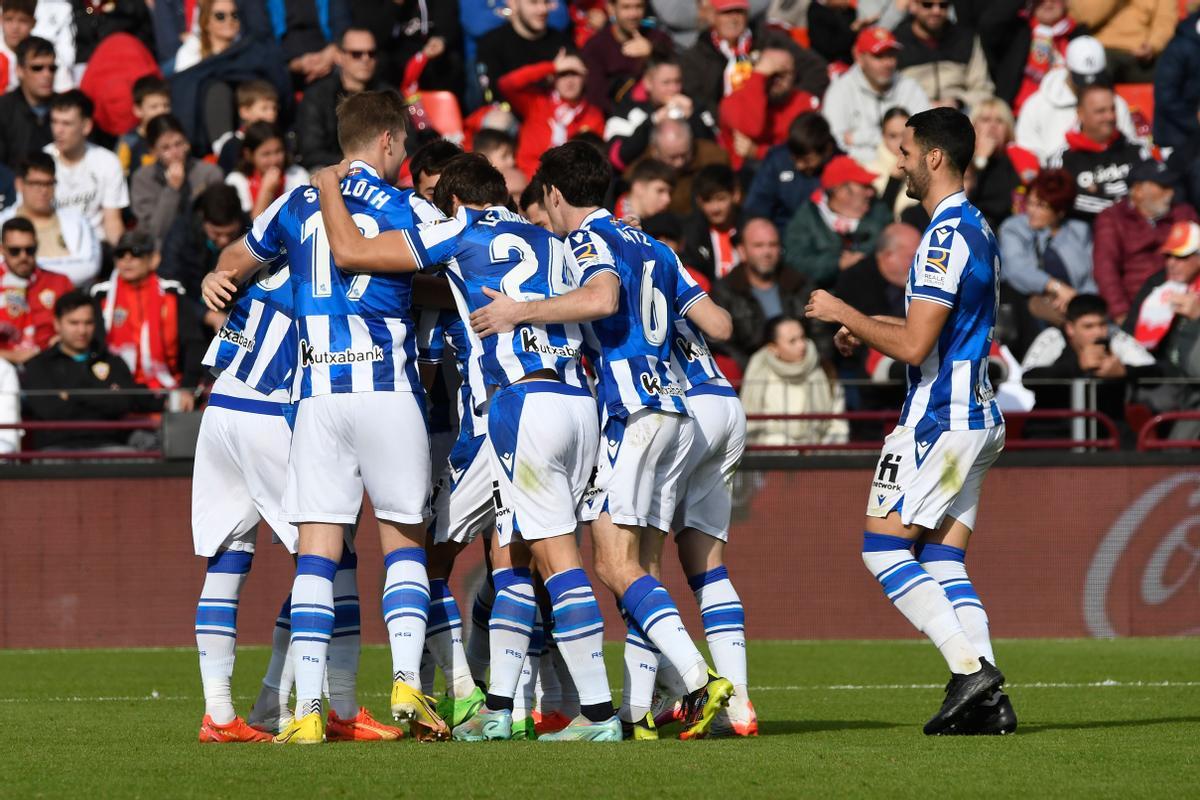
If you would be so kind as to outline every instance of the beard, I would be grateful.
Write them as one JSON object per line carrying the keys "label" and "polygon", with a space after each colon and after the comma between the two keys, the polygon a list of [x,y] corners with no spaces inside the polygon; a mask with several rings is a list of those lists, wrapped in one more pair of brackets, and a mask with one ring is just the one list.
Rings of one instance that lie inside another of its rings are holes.
{"label": "beard", "polygon": [[922,164],[919,170],[906,172],[905,178],[906,184],[906,195],[910,198],[919,201],[923,201],[928,191],[930,180],[930,176],[927,168]]}

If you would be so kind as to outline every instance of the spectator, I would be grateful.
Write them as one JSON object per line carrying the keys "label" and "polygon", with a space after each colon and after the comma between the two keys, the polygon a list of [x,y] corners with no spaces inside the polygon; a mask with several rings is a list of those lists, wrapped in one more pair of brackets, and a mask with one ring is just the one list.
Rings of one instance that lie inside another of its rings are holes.
{"label": "spectator", "polygon": [[337,106],[344,98],[365,90],[379,90],[387,87],[376,76],[378,52],[374,35],[366,29],[351,27],[343,31],[336,57],[336,68],[333,73],[309,86],[305,91],[298,109],[297,129],[301,162],[309,171],[340,162],[342,156],[337,137]]}
{"label": "spectator", "polygon": [[511,11],[508,21],[483,36],[479,41],[477,57],[481,89],[486,100],[496,99],[494,93],[504,94],[497,85],[502,77],[519,68],[541,62],[553,61],[561,50],[572,46],[567,33],[547,25],[555,3],[550,0],[508,0]]}
{"label": "spectator", "polygon": [[0,38],[0,94],[13,91],[19,84],[16,50],[31,34],[35,21],[35,11],[38,0],[3,0],[0,4],[0,27],[2,34]]}
{"label": "spectator", "polygon": [[905,317],[905,292],[911,267],[921,240],[921,232],[904,223],[891,223],[881,231],[873,252],[849,268],[839,271],[833,291],[836,296],[861,313],[871,316]]}
{"label": "spectator", "polygon": [[1078,189],[1075,205],[1075,216],[1089,222],[1101,212],[1121,200],[1128,192],[1128,177],[1136,165],[1151,155],[1144,147],[1127,139],[1116,129],[1115,93],[1106,86],[1095,84],[1081,90],[1078,101],[1079,130],[1066,133],[1066,146],[1048,161],[1048,166],[1064,168],[1075,177]]}
{"label": "spectator", "polygon": [[98,45],[108,37],[116,33],[123,33],[134,37],[149,53],[153,53],[155,46],[152,12],[145,0],[113,0],[101,3],[72,0],[72,27],[74,34],[74,65],[86,65],[91,61]]}
{"label": "spectator", "polygon": [[866,167],[877,176],[873,184],[876,195],[891,212],[894,219],[898,219],[903,211],[918,202],[906,193],[906,184],[903,173],[899,170],[900,147],[909,114],[905,108],[891,108],[884,113],[881,131],[882,135],[875,160]]}
{"label": "spectator", "polygon": [[196,197],[209,186],[223,182],[225,176],[217,166],[195,159],[190,153],[190,145],[179,121],[167,113],[151,120],[146,136],[156,161],[142,167],[134,174],[131,188],[132,210],[140,228],[161,241],[176,218],[187,213]]}
{"label": "spectator", "polygon": [[410,61],[423,53],[428,65],[420,72],[419,87],[425,90],[447,90],[459,96],[463,94],[465,79],[462,26],[459,20],[459,0],[442,0],[438,2],[423,0],[357,0],[352,3],[352,27],[371,31],[379,51],[376,75],[385,85],[401,87]]}
{"label": "spectator", "polygon": [[[908,9],[908,3],[895,0],[860,0],[856,3],[857,19],[867,26],[874,26],[888,30],[896,30],[903,21]],[[961,14],[960,8],[964,11],[968,9],[968,4],[964,3],[956,6],[956,14]],[[965,21],[965,15],[960,21]],[[789,0],[782,0],[785,4]]]}
{"label": "spectator", "polygon": [[728,94],[720,103],[721,142],[732,152],[732,164],[738,169],[747,160],[757,162],[764,158],[769,147],[785,140],[792,121],[801,113],[814,110],[819,104],[818,98],[796,87],[795,61],[790,48],[782,42],[767,41],[752,72],[740,87]]}
{"label": "spectator", "polygon": [[35,15],[35,23],[32,35],[53,42],[56,58],[56,67],[54,71],[54,90],[61,93],[76,87],[78,82],[77,67],[81,69],[86,65],[75,58],[74,11],[71,0],[39,0]]}
{"label": "spectator", "polygon": [[[137,388],[124,361],[102,347],[96,346],[96,311],[91,299],[81,291],[72,291],[59,298],[54,305],[54,323],[57,340],[55,344],[27,362],[23,368],[22,384],[25,391],[24,417],[32,421],[93,421],[116,420],[138,411],[149,412],[162,405],[151,398],[130,392]],[[95,430],[38,431],[33,437],[34,449],[74,450],[79,449],[118,449],[127,446],[129,435],[127,431]]]}
{"label": "spectator", "polygon": [[242,148],[242,158],[237,168],[226,177],[225,181],[237,190],[243,209],[254,219],[282,194],[296,187],[306,185],[309,178],[308,172],[298,165],[290,164],[283,136],[275,126],[264,122],[250,124],[246,130]]}
{"label": "spectator", "polygon": [[968,198],[983,214],[994,230],[1018,208],[1023,188],[1038,174],[1039,164],[1037,156],[1013,143],[1014,123],[1012,113],[1005,102],[997,98],[989,98],[976,105],[971,115],[976,137],[975,153],[967,176]]}
{"label": "spectator", "polygon": [[41,268],[37,263],[38,239],[32,223],[22,217],[6,220],[0,228],[0,248],[3,252],[4,261],[0,268],[0,285],[3,289],[5,303],[0,308],[0,359],[21,365],[49,345],[54,334],[53,309],[57,299],[74,289],[68,277]]}
{"label": "spectator", "polygon": [[275,0],[266,4],[269,20],[282,49],[295,83],[301,86],[308,85],[328,75],[334,67],[337,54],[337,42],[350,23],[350,0]]}
{"label": "spectator", "polygon": [[[153,389],[172,389],[197,386],[203,371],[201,362],[205,346],[194,304],[182,301],[182,287],[176,282],[163,279],[154,274],[160,260],[153,238],[145,232],[136,230],[124,234],[114,251],[115,269],[111,278],[92,287],[91,294],[100,303],[107,345],[127,366],[137,384]],[[181,410],[190,410],[195,397],[185,390],[177,395],[182,404]]]}
{"label": "spectator", "polygon": [[516,142],[512,136],[505,131],[495,129],[485,128],[476,133],[473,143],[473,152],[481,153],[488,159],[490,164],[503,174],[514,168],[516,163]]}
{"label": "spectator", "polygon": [[1154,141],[1160,147],[1195,149],[1194,143],[1200,135],[1200,123],[1197,118],[1197,111],[1200,107],[1200,82],[1195,79],[1200,73],[1200,12],[1195,12],[1179,23],[1174,36],[1162,54],[1155,70],[1154,81]]}
{"label": "spectator", "polygon": [[[1016,144],[1036,155],[1043,165],[1066,145],[1066,134],[1076,128],[1078,122],[1077,109],[1080,91],[1093,84],[1106,84],[1105,68],[1106,62],[1104,49],[1093,37],[1080,35],[1071,40],[1067,47],[1064,67],[1050,69],[1034,93],[1027,98],[1018,117],[1015,132]],[[1120,96],[1114,98],[1117,129],[1130,141],[1138,141],[1127,103]]]}
{"label": "spectator", "polygon": [[803,204],[789,223],[785,232],[785,261],[790,268],[800,271],[818,288],[830,288],[835,282],[839,272],[856,264],[874,249],[879,233],[893,220],[889,209],[874,197],[873,183],[876,177],[848,156],[836,156],[826,167],[821,176],[821,193]]}
{"label": "spectator", "polygon": [[[741,399],[747,415],[841,414],[845,412],[845,400],[841,387],[831,377],[797,317],[777,316],[768,322],[765,334],[766,344],[750,359],[742,384]],[[748,445],[785,446],[819,444],[840,444],[848,441],[849,429],[846,420],[749,420],[746,441]]]}
{"label": "spectator", "polygon": [[1071,40],[1087,32],[1086,26],[1082,26],[1069,16],[1067,0],[994,0],[983,9],[978,30],[996,88],[996,95],[1010,105],[1015,113],[1019,113],[1025,101],[1033,94],[1050,71],[1065,64],[1067,46]]}
{"label": "spectator", "polygon": [[[511,0],[459,0],[459,18],[463,31],[464,54],[468,71],[467,90],[468,107],[476,107],[482,102],[481,94],[486,88],[481,81],[476,80],[483,68],[479,50],[482,39],[491,32],[506,25],[514,12]],[[548,2],[549,10],[545,25],[556,31],[567,31],[572,23],[567,3]],[[558,42],[563,46],[570,42],[570,36],[565,36]]]}
{"label": "spectator", "polygon": [[645,72],[641,80],[618,104],[616,110],[607,120],[604,133],[605,140],[609,143],[609,157],[617,171],[623,170],[643,156],[649,146],[651,134],[656,126],[668,119],[686,121],[691,127],[693,138],[712,138],[714,122],[711,114],[695,114],[692,100],[682,93],[682,71],[678,61],[672,56],[654,54],[648,59]]}
{"label": "spectator", "polygon": [[116,151],[123,170],[130,177],[140,168],[154,162],[151,146],[146,138],[148,124],[150,120],[161,115],[171,113],[170,85],[158,75],[146,75],[134,82],[132,91],[133,99],[133,114],[138,121],[136,127],[119,137]]}
{"label": "spectator", "polygon": [[221,326],[221,317],[203,307],[200,290],[203,277],[215,268],[220,252],[245,232],[249,225],[250,220],[242,209],[237,190],[225,184],[207,187],[198,198],[193,211],[176,219],[165,238],[162,250],[162,259],[156,274],[163,280],[181,285],[184,297],[195,306],[196,313],[203,316],[207,325],[216,331]]}
{"label": "spectator", "polygon": [[[672,36],[677,51],[692,47],[701,35],[712,23],[714,8],[712,3],[689,0],[653,0],[652,4],[655,11],[659,25]],[[762,18],[767,12],[769,6],[778,2],[778,0],[749,0],[749,12],[752,19]]]}
{"label": "spectator", "polygon": [[426,200],[432,202],[434,188],[448,163],[464,151],[455,144],[443,139],[435,139],[416,150],[410,158],[409,167],[413,180],[413,188],[417,195]]}
{"label": "spectator", "polygon": [[[1162,250],[1165,260],[1165,269],[1149,277],[1134,300],[1125,325],[1140,344],[1153,354],[1160,363],[1170,365],[1170,371],[1192,379],[1200,378],[1200,226],[1195,222],[1188,221],[1174,223]],[[1164,406],[1171,409],[1200,409],[1200,388],[1193,384],[1173,388],[1179,394]],[[1194,439],[1200,437],[1200,426],[1194,420],[1176,422],[1169,437],[1176,439]]]}
{"label": "spectator", "polygon": [[691,98],[699,110],[715,114],[721,100],[742,85],[749,77],[753,69],[752,54],[754,43],[749,24],[749,5],[747,0],[709,0],[712,12],[711,25],[681,57],[684,76],[684,94]]}
{"label": "spectator", "polygon": [[587,96],[589,102],[607,114],[611,114],[623,98],[630,92],[640,79],[652,53],[670,54],[673,49],[672,40],[664,33],[646,23],[647,0],[608,0],[607,7],[611,21],[601,30],[589,39],[582,49],[581,56],[588,67]]}
{"label": "spectator", "polygon": [[[213,142],[212,151],[218,156],[217,162],[222,171],[227,174],[235,169],[240,160],[246,127],[258,122],[264,122],[273,125],[277,124],[279,113],[279,98],[274,86],[267,80],[253,79],[237,84],[235,96],[238,120],[238,126],[222,135]],[[339,149],[337,160],[341,160]]]}
{"label": "spectator", "polygon": [[[1061,333],[1051,328],[1033,342],[1022,365],[1025,379],[1031,382],[1035,394],[1037,408],[1063,409],[1072,408],[1070,386],[1066,384],[1036,385],[1035,381],[1088,379],[1101,379],[1096,388],[1096,409],[1120,424],[1124,420],[1126,398],[1131,386],[1141,379],[1160,377],[1163,373],[1162,368],[1149,353],[1109,321],[1107,305],[1101,297],[1091,294],[1079,294],[1067,305],[1066,320]],[[1026,426],[1027,435],[1061,437],[1068,436],[1069,422],[1031,423]]]}
{"label": "spectator", "polygon": [[652,159],[643,159],[629,173],[629,191],[619,197],[614,207],[614,215],[618,218],[635,217],[640,220],[645,220],[667,211],[671,204],[675,178],[674,170],[662,162]]}
{"label": "spectator", "polygon": [[0,120],[5,121],[0,127],[0,163],[11,165],[35,152],[39,152],[52,140],[49,116],[49,103],[53,95],[53,74],[55,67],[55,52],[52,44],[44,39],[30,36],[16,48],[19,89],[8,91],[0,100]]}
{"label": "spectator", "polygon": [[801,274],[793,270],[781,269],[781,250],[779,232],[767,218],[756,218],[745,221],[740,239],[741,261],[726,277],[714,282],[713,300],[730,313],[733,324],[733,336],[719,347],[731,356],[743,371],[754,353],[765,344],[764,333],[767,321],[781,315],[800,318],[808,301],[811,290]]}
{"label": "spectator", "polygon": [[1026,299],[1033,316],[1056,325],[1064,323],[1067,305],[1079,293],[1095,293],[1096,286],[1092,276],[1092,232],[1086,222],[1067,217],[1073,207],[1076,192],[1073,178],[1066,170],[1046,169],[1030,183],[1023,212],[1010,217],[999,226],[999,240],[1002,262],[1001,279]]}
{"label": "spectator", "polygon": [[949,18],[950,0],[917,0],[909,4],[910,17],[896,29],[896,37],[900,45],[898,64],[901,74],[917,82],[934,105],[949,105],[968,113],[978,103],[993,96],[994,88],[981,44],[973,29],[961,22],[951,22]]}
{"label": "spectator", "polygon": [[1178,4],[1172,0],[1075,0],[1072,5],[1073,16],[1091,29],[1106,51],[1110,79],[1118,83],[1140,83],[1152,81],[1155,63],[1170,39],[1178,19]]}
{"label": "spectator", "polygon": [[676,181],[670,212],[683,216],[687,215],[693,210],[694,180],[704,168],[715,165],[728,165],[729,157],[725,150],[709,139],[694,139],[690,126],[681,120],[669,118],[654,126],[645,158],[653,158],[665,163],[676,171]]}
{"label": "spectator", "polygon": [[897,54],[899,45],[892,32],[878,28],[865,28],[857,37],[855,47],[855,65],[831,84],[825,95],[822,108],[840,148],[861,163],[873,160],[881,139],[882,114],[891,107],[905,107],[912,115],[930,108],[929,99],[918,83],[897,73]]}
{"label": "spectator", "polygon": [[198,0],[198,31],[187,34],[176,52],[172,63],[168,64],[164,70],[169,74],[182,72],[213,56],[221,54],[235,43],[241,35],[241,15],[234,0]]}
{"label": "spectator", "polygon": [[1147,279],[1164,268],[1164,259],[1161,249],[1173,224],[1183,221],[1197,221],[1197,214],[1193,208],[1183,203],[1174,203],[1174,176],[1160,163],[1146,160],[1128,174],[1129,196],[1098,215],[1095,221],[1093,267],[1094,279],[1114,318],[1119,322],[1124,321],[1132,301]]}
{"label": "spectator", "polygon": [[716,280],[728,275],[740,260],[740,254],[734,244],[740,219],[741,194],[735,174],[728,165],[714,164],[705,167],[696,174],[693,189],[696,210],[684,224],[684,262],[704,275],[710,280]]}
{"label": "spectator", "polygon": [[[604,132],[605,123],[604,114],[583,96],[587,68],[579,56],[568,54],[563,50],[553,60],[530,64],[499,77],[498,87],[522,119],[516,150],[516,166],[530,178],[537,169],[540,155],[551,148],[562,144],[584,131]],[[553,81],[550,90],[541,86],[550,77]]]}
{"label": "spectator", "polygon": [[767,217],[780,229],[785,228],[799,206],[818,188],[822,169],[838,151],[828,121],[818,112],[807,112],[799,115],[793,120],[784,143],[771,148],[755,173],[748,190],[744,206],[747,215]]}
{"label": "spectator", "polygon": [[43,149],[55,159],[57,184],[55,198],[57,209],[70,208],[78,211],[87,219],[100,239],[114,245],[124,231],[123,212],[130,204],[128,186],[119,160],[112,152],[87,140],[93,129],[93,106],[91,100],[78,89],[55,95],[50,104],[50,116],[53,141]]}
{"label": "spectator", "polygon": [[858,19],[856,4],[851,0],[819,0],[808,3],[807,16],[807,27],[812,49],[831,64],[839,64],[849,67],[853,62],[853,47],[858,31],[872,23]]}
{"label": "spectator", "polygon": [[36,153],[18,163],[17,187],[22,200],[20,205],[7,209],[0,217],[4,221],[16,217],[28,219],[35,229],[39,245],[39,262],[46,269],[64,275],[75,285],[82,286],[96,277],[100,270],[102,258],[102,247],[93,227],[77,210],[70,208],[55,209],[56,169],[54,161],[47,153]]}

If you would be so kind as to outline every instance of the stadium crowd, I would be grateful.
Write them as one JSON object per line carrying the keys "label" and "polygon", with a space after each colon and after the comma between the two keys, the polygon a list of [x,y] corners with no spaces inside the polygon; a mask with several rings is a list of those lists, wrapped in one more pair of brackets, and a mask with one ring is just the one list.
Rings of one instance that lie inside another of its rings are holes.
{"label": "stadium crowd", "polygon": [[[1097,405],[1120,422],[1133,413],[1200,408],[1200,386],[1155,380],[1200,377],[1200,13],[1168,0],[479,0],[4,0],[0,4],[0,240],[4,301],[0,309],[0,415],[3,421],[101,419],[194,408],[206,378],[200,361],[224,318],[202,306],[198,287],[219,256],[278,195],[339,159],[335,110],[340,99],[366,89],[395,88],[409,101],[410,151],[441,136],[486,156],[504,174],[515,206],[537,222],[539,198],[525,191],[540,154],[571,139],[586,140],[604,153],[618,173],[609,206],[676,250],[691,273],[734,318],[734,335],[720,347],[721,364],[752,415],[897,408],[904,367],[874,352],[847,359],[834,352],[832,331],[802,318],[810,291],[824,287],[864,313],[903,316],[906,275],[929,218],[905,193],[896,160],[907,116],[942,104],[969,114],[978,137],[967,192],[999,236],[1003,265],[993,373],[1004,408],[1070,407],[1070,392],[1032,379],[1104,378]],[[752,421],[750,444],[845,443],[851,432],[845,421]],[[27,435],[25,449],[125,445],[125,433],[62,431]],[[14,431],[0,431],[0,452],[22,446]]]}

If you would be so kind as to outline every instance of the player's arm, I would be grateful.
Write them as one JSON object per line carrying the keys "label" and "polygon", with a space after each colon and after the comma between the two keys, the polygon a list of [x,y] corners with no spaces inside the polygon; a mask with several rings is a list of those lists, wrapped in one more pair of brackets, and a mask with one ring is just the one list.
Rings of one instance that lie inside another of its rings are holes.
{"label": "player's arm", "polygon": [[728,311],[717,304],[706,293],[689,307],[686,314],[687,319],[697,326],[708,341],[723,342],[728,341],[733,335],[733,325],[731,316]]}
{"label": "player's arm", "polygon": [[604,270],[596,274],[581,286],[561,295],[540,300],[519,302],[498,291],[485,287],[482,292],[493,301],[472,313],[470,320],[472,329],[481,337],[507,332],[524,323],[583,323],[610,316],[618,310],[620,283],[616,273]]}
{"label": "player's arm", "polygon": [[951,306],[914,297],[905,320],[879,319],[865,315],[823,290],[817,290],[812,295],[806,308],[806,317],[841,325],[856,339],[889,357],[913,366],[921,365],[933,349],[950,314]]}
{"label": "player's arm", "polygon": [[339,164],[319,171],[311,177],[311,184],[318,189],[322,218],[334,263],[341,269],[369,272],[416,272],[420,267],[409,244],[405,232],[397,230],[381,232],[373,238],[365,237],[354,222],[342,196],[340,185],[348,170],[348,162],[344,161]]}
{"label": "player's arm", "polygon": [[203,278],[201,288],[202,298],[209,309],[216,312],[222,312],[228,308],[241,285],[242,285],[266,265],[252,254],[246,241],[245,235],[236,242],[222,251],[215,269]]}

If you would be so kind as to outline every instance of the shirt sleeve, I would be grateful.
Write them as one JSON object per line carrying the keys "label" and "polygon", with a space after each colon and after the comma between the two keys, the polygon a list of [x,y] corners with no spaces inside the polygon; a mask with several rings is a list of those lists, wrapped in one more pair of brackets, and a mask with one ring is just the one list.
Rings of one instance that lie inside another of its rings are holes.
{"label": "shirt sleeve", "polygon": [[578,285],[582,286],[601,273],[609,272],[621,280],[612,252],[603,240],[590,231],[584,230],[577,230],[568,235],[568,268],[578,280]]}
{"label": "shirt sleeve", "polygon": [[105,154],[111,157],[105,159],[103,170],[103,184],[101,202],[101,207],[105,209],[124,209],[130,206],[130,196],[127,182],[118,158],[110,153]]}
{"label": "shirt sleeve", "polygon": [[915,272],[912,282],[912,298],[934,302],[952,308],[956,305],[959,284],[969,259],[969,251],[963,236],[950,226],[942,226],[929,232],[921,245],[913,268]]}
{"label": "shirt sleeve", "polygon": [[447,261],[453,256],[458,246],[458,237],[464,232],[465,224],[459,219],[442,219],[428,223],[420,223],[415,230],[401,228],[420,270],[424,270]]}
{"label": "shirt sleeve", "polygon": [[696,282],[684,267],[676,254],[674,258],[677,273],[674,304],[677,315],[681,317],[685,317],[693,305],[707,295],[703,288]]}
{"label": "shirt sleeve", "polygon": [[293,193],[300,190],[296,188],[290,192],[286,192],[278,198],[254,220],[252,227],[245,237],[246,247],[254,258],[261,262],[269,262],[285,250],[281,233],[281,212]]}

